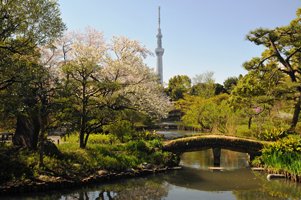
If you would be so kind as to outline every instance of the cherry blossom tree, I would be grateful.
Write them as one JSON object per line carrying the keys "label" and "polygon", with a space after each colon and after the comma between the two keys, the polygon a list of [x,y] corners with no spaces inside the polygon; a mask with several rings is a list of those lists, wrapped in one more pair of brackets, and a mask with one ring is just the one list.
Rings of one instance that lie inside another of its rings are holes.
{"label": "cherry blossom tree", "polygon": [[60,114],[71,124],[73,129],[79,132],[80,147],[85,149],[90,133],[101,131],[103,126],[115,120],[120,111],[129,110],[146,114],[158,118],[166,116],[171,105],[168,98],[164,95],[162,86],[158,83],[158,78],[154,73],[144,62],[144,58],[152,53],[138,42],[124,37],[114,37],[109,44],[106,43],[102,33],[92,29],[87,29],[85,33],[76,32],[70,33],[64,38],[57,42],[54,50],[60,53],[53,53],[57,64],[57,72],[63,86],[62,95],[60,100],[64,108]]}

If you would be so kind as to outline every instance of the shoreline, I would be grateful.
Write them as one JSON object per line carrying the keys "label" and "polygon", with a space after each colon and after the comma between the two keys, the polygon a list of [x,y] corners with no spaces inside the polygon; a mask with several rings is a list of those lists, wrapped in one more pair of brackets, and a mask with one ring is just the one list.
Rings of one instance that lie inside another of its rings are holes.
{"label": "shoreline", "polygon": [[272,174],[279,175],[283,175],[285,179],[293,182],[300,183],[301,183],[301,175],[299,175],[293,174],[284,170],[278,170],[270,168],[266,168],[261,166],[257,167],[251,167],[252,171],[262,171],[268,174],[268,175]]}
{"label": "shoreline", "polygon": [[299,175],[293,174],[284,170],[280,170],[270,169],[269,168],[265,170],[268,174],[275,174],[284,175],[284,178],[291,181],[298,183],[301,183],[301,175]]}
{"label": "shoreline", "polygon": [[94,184],[98,183],[105,184],[112,181],[123,179],[141,177],[149,175],[154,174],[162,173],[174,170],[178,170],[182,169],[179,165],[174,167],[166,167],[147,169],[139,169],[127,171],[115,172],[111,172],[104,170],[100,170],[96,173],[95,173],[83,178],[75,180],[68,180],[61,177],[47,177],[53,179],[50,181],[44,181],[40,179],[34,180],[27,180],[20,182],[11,182],[8,184],[0,186],[0,195],[15,195],[24,194],[32,192],[38,192],[38,193],[54,191],[55,190],[70,189],[78,187],[86,186],[90,184]]}
{"label": "shoreline", "polygon": [[[3,196],[15,195],[26,194],[33,192],[39,193],[55,191],[56,190],[71,189],[86,186],[93,184],[106,184],[110,182],[122,179],[126,179],[142,177],[154,174],[164,173],[169,171],[182,169],[182,166],[176,166],[174,167],[162,167],[158,168],[156,167],[148,169],[147,168],[139,169],[133,169],[125,171],[116,172],[104,170],[100,170],[95,173],[80,179],[69,180],[61,177],[56,177],[42,176],[42,177],[47,177],[47,181],[43,181],[42,179],[31,180],[19,181],[11,182],[5,185],[0,186],[0,195]],[[277,174],[284,175],[285,180],[286,179],[297,183],[301,183],[301,176],[290,173],[283,170],[278,170],[260,167],[251,167],[251,171],[262,171],[268,174]]]}

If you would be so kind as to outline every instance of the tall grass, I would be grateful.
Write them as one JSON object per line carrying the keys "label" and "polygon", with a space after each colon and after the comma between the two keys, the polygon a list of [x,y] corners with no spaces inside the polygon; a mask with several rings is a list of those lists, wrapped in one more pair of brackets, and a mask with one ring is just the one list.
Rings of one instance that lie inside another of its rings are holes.
{"label": "tall grass", "polygon": [[297,135],[290,135],[277,141],[267,146],[263,149],[262,156],[260,157],[260,161],[264,163],[264,165],[268,168],[272,168],[278,170],[284,170],[290,173],[297,175],[301,175],[301,137]]}
{"label": "tall grass", "polygon": [[288,153],[282,154],[278,152],[275,152],[269,155],[265,154],[262,156],[262,160],[267,167],[270,168],[280,171],[284,171],[283,170],[296,175],[301,175],[301,157],[300,153]]}

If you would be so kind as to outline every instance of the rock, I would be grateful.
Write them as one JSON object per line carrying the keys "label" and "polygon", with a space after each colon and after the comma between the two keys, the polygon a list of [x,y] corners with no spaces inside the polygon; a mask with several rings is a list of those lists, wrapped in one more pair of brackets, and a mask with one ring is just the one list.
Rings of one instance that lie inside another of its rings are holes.
{"label": "rock", "polygon": [[109,172],[106,170],[100,170],[96,172],[98,173],[97,174],[100,176],[108,175]]}
{"label": "rock", "polygon": [[143,163],[142,166],[143,169],[152,169],[154,166],[151,164],[147,163]]}
{"label": "rock", "polygon": [[219,171],[223,171],[225,169],[222,167],[208,167],[209,170],[213,170],[216,171],[214,170]]}
{"label": "rock", "polygon": [[276,178],[285,178],[285,175],[283,174],[268,174],[267,177],[268,181],[269,180]]}
{"label": "rock", "polygon": [[133,168],[129,168],[125,170],[125,172],[130,173],[135,173],[135,170]]}
{"label": "rock", "polygon": [[173,170],[179,170],[183,168],[181,166],[177,166],[175,167],[169,168]]}
{"label": "rock", "polygon": [[264,171],[266,169],[259,167],[254,167],[250,169],[253,171]]}
{"label": "rock", "polygon": [[93,175],[89,176],[85,178],[84,177],[81,181],[85,183],[86,181],[86,183],[91,181],[91,180],[95,179]]}

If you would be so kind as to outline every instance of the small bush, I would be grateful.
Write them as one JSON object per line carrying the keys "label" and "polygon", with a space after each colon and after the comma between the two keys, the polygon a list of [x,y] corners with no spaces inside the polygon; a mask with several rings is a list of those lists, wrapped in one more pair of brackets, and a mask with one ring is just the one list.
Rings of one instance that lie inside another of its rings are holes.
{"label": "small bush", "polygon": [[110,124],[111,125],[104,126],[104,130],[107,131],[112,134],[116,136],[122,143],[131,140],[133,136],[134,136],[136,131],[135,130],[131,122],[130,122],[126,120],[119,120],[115,122]]}
{"label": "small bush", "polygon": [[271,127],[267,128],[262,132],[258,134],[257,138],[261,140],[270,141],[275,141],[280,139],[288,135],[286,129],[287,131],[287,129],[280,127],[281,128],[274,127]]}
{"label": "small bush", "polygon": [[140,140],[136,141],[131,141],[127,143],[126,149],[132,152],[144,152],[149,153],[151,151],[147,144],[144,140]]}
{"label": "small bush", "polygon": [[265,147],[262,152],[262,157],[261,155],[260,160],[264,163],[266,167],[270,167],[277,170],[285,170],[289,172],[297,175],[301,175],[301,137],[297,135],[289,135],[289,136],[281,139],[276,142]]}

